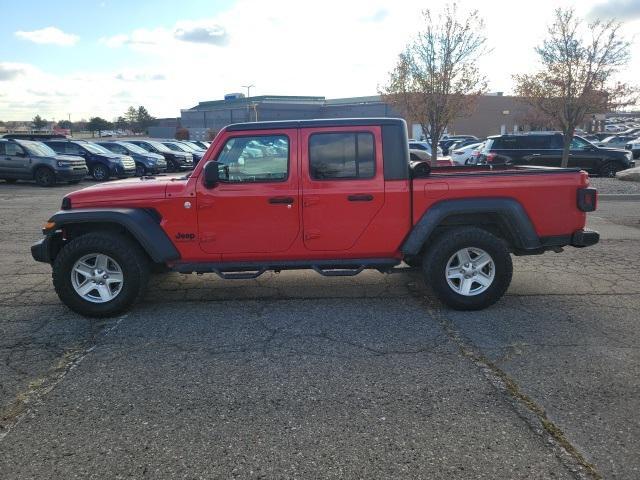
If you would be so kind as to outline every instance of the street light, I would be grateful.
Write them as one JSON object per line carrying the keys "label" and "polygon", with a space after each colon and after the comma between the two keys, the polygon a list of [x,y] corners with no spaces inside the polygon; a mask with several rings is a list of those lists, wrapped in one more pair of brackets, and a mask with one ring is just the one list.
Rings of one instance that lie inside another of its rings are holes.
{"label": "street light", "polygon": [[247,98],[251,97],[250,96],[250,89],[256,86],[253,84],[249,85],[243,85],[242,87],[247,89]]}

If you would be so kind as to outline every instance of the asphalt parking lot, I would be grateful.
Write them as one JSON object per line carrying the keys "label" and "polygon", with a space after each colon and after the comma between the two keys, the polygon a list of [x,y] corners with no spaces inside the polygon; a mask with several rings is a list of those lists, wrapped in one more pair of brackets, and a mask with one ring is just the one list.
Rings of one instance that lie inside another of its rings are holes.
{"label": "asphalt parking lot", "polygon": [[0,309],[0,470],[2,479],[47,478],[570,478],[640,478],[640,254],[640,201],[603,201],[589,222],[604,238],[596,247],[514,259],[514,281],[504,300],[486,311],[471,313],[452,312],[430,298],[417,273],[388,275],[369,272],[353,278],[324,278],[310,271],[263,275],[257,280],[225,281],[213,276],[158,275],[153,278],[145,301],[125,316],[96,323],[71,313],[59,303],[51,285],[49,267],[31,260],[28,246],[39,237],[39,228],[71,187],[42,189],[29,184],[0,184],[1,270]]}

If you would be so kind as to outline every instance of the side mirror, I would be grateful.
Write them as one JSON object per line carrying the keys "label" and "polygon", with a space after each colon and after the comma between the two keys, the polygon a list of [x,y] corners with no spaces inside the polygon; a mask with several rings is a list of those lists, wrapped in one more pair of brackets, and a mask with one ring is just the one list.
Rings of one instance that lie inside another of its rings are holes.
{"label": "side mirror", "polygon": [[214,188],[218,184],[219,180],[219,169],[220,165],[218,162],[210,161],[205,165],[204,170],[204,186],[207,188]]}
{"label": "side mirror", "polygon": [[26,153],[22,150],[19,150],[15,152],[15,156],[18,157],[26,157]]}

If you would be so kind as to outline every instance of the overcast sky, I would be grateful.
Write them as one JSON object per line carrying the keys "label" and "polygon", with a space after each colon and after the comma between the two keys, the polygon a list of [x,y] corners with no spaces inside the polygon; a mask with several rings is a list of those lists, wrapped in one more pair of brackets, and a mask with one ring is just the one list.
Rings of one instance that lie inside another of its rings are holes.
{"label": "overcast sky", "polygon": [[[180,108],[189,108],[200,101],[220,99],[225,93],[243,91],[242,85],[255,84],[250,94],[316,95],[330,98],[375,95],[405,45],[420,28],[420,9],[440,6],[443,2],[408,0],[324,0],[316,3],[297,0],[136,0],[45,0],[16,1],[2,0],[3,27],[0,33],[0,120],[30,119],[37,114],[56,121],[71,115],[72,121],[96,115],[112,120],[130,105],[144,105],[156,117],[178,116]],[[534,46],[540,43],[555,6],[573,5],[583,17],[618,16],[630,38],[640,30],[640,0],[589,0],[459,1],[460,10],[477,7],[487,23],[486,33],[492,52],[482,59],[480,66],[488,77],[490,91],[512,91],[511,74],[531,70],[535,65]],[[640,37],[633,41],[633,60],[621,79],[640,83]]]}

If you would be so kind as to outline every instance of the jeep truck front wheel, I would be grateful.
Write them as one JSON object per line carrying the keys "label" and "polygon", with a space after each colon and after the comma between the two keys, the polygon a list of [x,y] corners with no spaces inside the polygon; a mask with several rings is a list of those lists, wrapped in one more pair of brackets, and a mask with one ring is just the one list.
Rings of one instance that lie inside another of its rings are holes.
{"label": "jeep truck front wheel", "polygon": [[52,274],[54,287],[61,301],[73,311],[89,317],[106,317],[116,315],[126,310],[143,294],[149,275],[149,263],[144,253],[138,245],[121,235],[108,232],[97,232],[80,236],[65,245],[54,261]]}
{"label": "jeep truck front wheel", "polygon": [[501,239],[482,229],[471,227],[462,227],[443,232],[429,248],[424,258],[423,267],[426,282],[442,302],[455,310],[477,310],[485,308],[499,300],[506,291],[512,279],[512,262],[509,252]]}

